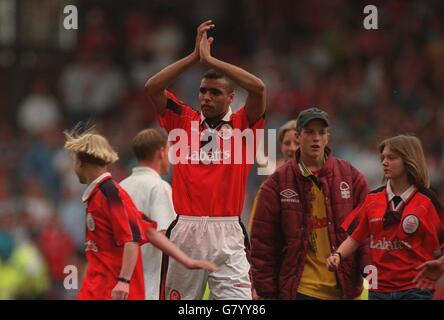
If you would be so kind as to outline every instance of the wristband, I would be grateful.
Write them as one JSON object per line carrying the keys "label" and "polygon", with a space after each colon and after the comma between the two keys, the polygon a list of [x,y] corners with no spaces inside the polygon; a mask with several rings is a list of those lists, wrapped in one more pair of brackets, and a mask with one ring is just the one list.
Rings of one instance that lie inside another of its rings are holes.
{"label": "wristband", "polygon": [[129,284],[130,284],[130,280],[126,279],[122,277],[118,277],[117,279],[119,282],[123,282]]}

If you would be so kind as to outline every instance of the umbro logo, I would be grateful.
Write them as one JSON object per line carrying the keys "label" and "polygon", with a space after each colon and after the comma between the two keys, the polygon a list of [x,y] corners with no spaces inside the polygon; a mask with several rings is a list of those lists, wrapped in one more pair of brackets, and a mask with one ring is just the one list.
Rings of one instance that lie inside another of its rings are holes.
{"label": "umbro logo", "polygon": [[286,189],[280,192],[281,198],[281,202],[294,202],[298,203],[299,201],[298,197],[298,193],[291,189]]}
{"label": "umbro logo", "polygon": [[283,197],[288,198],[292,198],[298,196],[298,195],[294,190],[288,189],[286,189],[280,192],[280,193]]}

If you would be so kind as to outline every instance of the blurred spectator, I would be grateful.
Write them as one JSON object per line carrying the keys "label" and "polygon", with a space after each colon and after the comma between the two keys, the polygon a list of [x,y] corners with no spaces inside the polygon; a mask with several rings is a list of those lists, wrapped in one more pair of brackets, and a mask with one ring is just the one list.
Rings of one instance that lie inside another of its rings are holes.
{"label": "blurred spectator", "polygon": [[14,299],[44,299],[49,286],[49,282],[46,263],[39,250],[33,241],[29,240],[25,240],[17,245],[8,262],[8,266],[10,267],[10,275],[15,282]]}
{"label": "blurred spectator", "polygon": [[19,106],[17,117],[17,121],[21,128],[25,130],[28,133],[34,136],[40,134],[44,129],[57,126],[57,125],[61,118],[58,101],[53,97],[49,95],[47,83],[42,80],[38,80],[33,83],[30,95],[25,98]]}
{"label": "blurred spectator", "polygon": [[38,236],[38,245],[47,264],[49,273],[51,280],[51,292],[52,298],[63,296],[66,292],[66,288],[64,288],[64,280],[66,276],[64,272],[66,266],[70,265],[72,256],[76,254],[76,249],[72,240],[68,233],[64,229],[55,215],[53,215],[47,223],[43,227]]}
{"label": "blurred spectator", "polygon": [[80,41],[79,47],[81,50],[88,51],[94,54],[111,50],[115,44],[115,37],[111,30],[107,24],[105,14],[101,7],[94,7],[86,12],[84,31],[82,39]]}
{"label": "blurred spectator", "polygon": [[62,193],[60,202],[58,208],[59,215],[60,221],[60,228],[66,230],[67,235],[73,242],[73,246],[78,250],[82,250],[83,248],[85,233],[85,214],[84,212],[85,208],[81,200],[81,192],[80,194],[71,188],[66,184],[62,186]]}
{"label": "blurred spectator", "polygon": [[51,217],[54,213],[55,209],[53,204],[47,194],[46,188],[44,186],[38,179],[32,176],[28,176],[24,182],[23,189],[23,195],[21,201],[23,205],[23,212],[26,216],[30,223],[33,228],[32,232],[39,232],[51,221]]}
{"label": "blurred spectator", "polygon": [[0,238],[4,239],[8,238],[8,254],[0,256],[0,299],[43,299],[48,289],[49,282],[46,263],[39,250],[36,244],[33,232],[28,229],[28,220],[22,215],[0,216]]}
{"label": "blurred spectator", "polygon": [[57,202],[60,193],[59,186],[60,183],[58,174],[54,166],[54,159],[58,152],[62,147],[60,140],[62,136],[59,130],[55,128],[51,129],[45,129],[39,139],[33,139],[29,145],[20,164],[19,176],[24,180],[23,184],[26,186],[31,187],[28,182],[34,180],[35,177],[38,181],[35,183],[40,183],[44,186],[40,186],[42,191],[47,190],[47,196],[50,196],[49,201]]}
{"label": "blurred spectator", "polygon": [[11,125],[7,124],[0,124],[0,177],[4,178],[11,179],[15,178],[17,170],[17,166],[19,162],[19,158],[23,152],[24,145],[24,141],[21,140],[14,131]]}
{"label": "blurred spectator", "polygon": [[88,112],[92,115],[102,115],[108,111],[112,110],[119,105],[121,99],[124,91],[125,82],[119,70],[112,64],[112,60],[108,55],[108,53],[103,53],[98,56],[92,71],[91,77],[87,81],[84,94],[86,99],[87,112]]}
{"label": "blurred spectator", "polygon": [[78,52],[76,58],[72,63],[67,65],[63,70],[59,82],[61,95],[67,110],[68,118],[71,124],[75,123],[86,118],[90,112],[87,108],[86,97],[86,86],[92,76],[93,71],[92,68],[92,56],[90,52],[83,49],[82,51]]}

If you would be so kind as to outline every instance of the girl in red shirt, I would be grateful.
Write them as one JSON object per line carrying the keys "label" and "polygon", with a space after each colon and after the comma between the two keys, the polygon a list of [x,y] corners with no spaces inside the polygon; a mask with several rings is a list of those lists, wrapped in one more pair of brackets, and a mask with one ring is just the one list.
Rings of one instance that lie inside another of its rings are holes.
{"label": "girl in red shirt", "polygon": [[443,226],[442,207],[433,192],[429,189],[429,178],[422,146],[420,140],[414,136],[400,135],[385,140],[380,144],[381,161],[386,185],[368,194],[364,202],[350,214],[342,226],[350,235],[327,260],[327,266],[332,272],[342,265],[348,263],[348,258],[365,241],[370,241],[370,253],[372,262],[369,287],[369,300],[432,299],[433,290],[424,290],[418,289],[413,281],[418,273],[417,267],[427,261],[441,256],[440,243],[443,239],[444,230]]}

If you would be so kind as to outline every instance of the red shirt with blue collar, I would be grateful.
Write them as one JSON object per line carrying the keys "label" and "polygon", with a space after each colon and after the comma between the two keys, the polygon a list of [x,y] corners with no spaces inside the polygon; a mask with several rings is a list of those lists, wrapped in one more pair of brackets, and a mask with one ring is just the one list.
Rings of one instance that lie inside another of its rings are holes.
{"label": "red shirt with blue collar", "polygon": [[[402,291],[417,288],[412,281],[418,272],[415,268],[426,261],[434,259],[441,255],[440,242],[444,234],[444,228],[443,209],[436,197],[429,189],[410,187],[400,196],[401,201],[395,205],[394,201],[395,196],[388,181],[387,185],[369,193],[363,204],[356,208],[342,224],[342,228],[348,231],[352,238],[360,243],[369,238],[370,242],[370,253],[372,264],[376,267],[378,280],[377,287],[370,287],[370,291],[387,292]],[[400,212],[400,221],[384,227],[384,219],[388,210]]]}
{"label": "red shirt with blue collar", "polygon": [[[250,127],[244,106],[233,113],[230,109],[221,121],[211,128],[202,113],[195,110],[174,96],[171,92],[167,91],[167,104],[164,116],[158,115],[159,125],[168,131],[171,138],[176,138],[170,151],[175,161],[174,165],[172,183],[174,208],[177,214],[191,216],[208,216],[212,217],[229,216],[240,216],[242,211],[248,174],[252,166],[256,149],[257,129],[264,129],[264,117],[260,118],[254,125]],[[236,145],[232,134],[235,129],[242,131],[249,128],[253,134],[253,141],[249,146],[244,138],[240,145]],[[217,139],[220,149],[216,150],[208,148],[212,139]],[[187,146],[181,149],[178,142],[183,143],[185,139]],[[229,147],[224,148],[224,142],[230,143]],[[239,162],[235,159],[240,154]],[[186,138],[182,135],[186,133]]]}
{"label": "red shirt with blue collar", "polygon": [[[82,200],[87,204],[86,215],[85,254],[88,261],[88,268],[78,295],[78,300],[91,299],[107,300],[111,299],[111,293],[116,284],[121,271],[124,245],[128,242],[137,242],[141,244],[148,242],[146,232],[148,228],[156,228],[156,223],[148,220],[138,211],[128,194],[114,181],[109,173],[104,173],[91,183],[85,191]],[[142,260],[141,261],[140,247],[136,265],[130,281],[129,299],[145,300],[145,294]]]}

